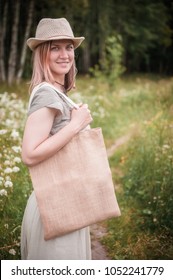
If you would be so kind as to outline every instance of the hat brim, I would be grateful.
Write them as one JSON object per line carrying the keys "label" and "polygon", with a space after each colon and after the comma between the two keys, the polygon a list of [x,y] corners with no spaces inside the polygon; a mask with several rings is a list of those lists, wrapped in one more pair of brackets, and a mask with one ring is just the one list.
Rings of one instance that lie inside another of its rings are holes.
{"label": "hat brim", "polygon": [[42,43],[49,41],[56,40],[61,40],[65,39],[72,40],[74,44],[74,47],[75,49],[80,46],[80,45],[85,38],[86,37],[76,37],[60,36],[56,36],[58,37],[53,37],[45,39],[37,38],[30,38],[27,40],[27,44],[32,51],[34,51],[36,47]]}

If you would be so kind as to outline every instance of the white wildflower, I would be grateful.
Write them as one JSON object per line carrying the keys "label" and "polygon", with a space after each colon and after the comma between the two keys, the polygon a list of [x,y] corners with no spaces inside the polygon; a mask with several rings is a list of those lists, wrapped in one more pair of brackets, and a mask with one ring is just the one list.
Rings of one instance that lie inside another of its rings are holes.
{"label": "white wildflower", "polygon": [[13,151],[17,153],[21,152],[21,147],[17,146],[13,146],[12,149]]}
{"label": "white wildflower", "polygon": [[15,163],[20,163],[21,162],[21,158],[17,157],[15,157],[14,160]]}
{"label": "white wildflower", "polygon": [[3,190],[0,190],[0,196],[7,196],[7,191],[5,189],[1,189]]}
{"label": "white wildflower", "polygon": [[1,130],[0,131],[0,135],[3,135],[7,133],[7,130],[3,129]]}
{"label": "white wildflower", "polygon": [[4,184],[4,185],[7,189],[9,187],[10,189],[13,185],[14,184],[10,181],[6,181]]}
{"label": "white wildflower", "polygon": [[11,118],[15,118],[16,112],[15,111],[11,111],[9,114]]}
{"label": "white wildflower", "polygon": [[165,144],[161,147],[164,149],[169,149],[171,147],[169,145]]}
{"label": "white wildflower", "polygon": [[4,173],[9,174],[7,173],[12,173],[13,172],[12,168],[8,167],[4,170]]}
{"label": "white wildflower", "polygon": [[9,225],[8,224],[4,224],[4,226],[7,230],[9,227]]}
{"label": "white wildflower", "polygon": [[15,130],[14,129],[11,133],[11,137],[15,140],[19,138],[19,132]]}
{"label": "white wildflower", "polygon": [[10,165],[10,161],[9,160],[5,160],[4,163],[6,165]]}
{"label": "white wildflower", "polygon": [[17,252],[13,249],[10,249],[9,252],[11,255],[15,255],[16,253]]}
{"label": "white wildflower", "polygon": [[12,120],[8,119],[6,119],[5,123],[7,127],[8,127],[12,126],[13,122]]}
{"label": "white wildflower", "polygon": [[19,167],[15,166],[14,166],[12,170],[14,170],[12,171],[16,173],[21,169]]}

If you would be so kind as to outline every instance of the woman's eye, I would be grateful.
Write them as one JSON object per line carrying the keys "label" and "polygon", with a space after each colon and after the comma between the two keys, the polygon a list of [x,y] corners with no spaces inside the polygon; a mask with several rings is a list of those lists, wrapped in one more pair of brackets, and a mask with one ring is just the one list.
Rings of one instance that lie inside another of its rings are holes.
{"label": "woman's eye", "polygon": [[72,50],[74,49],[73,45],[69,45],[67,48],[67,49]]}
{"label": "woman's eye", "polygon": [[59,47],[55,46],[51,48],[51,50],[56,51],[60,50],[59,49]]}
{"label": "woman's eye", "polygon": [[[59,51],[61,48],[62,47],[56,46],[52,46],[51,49],[51,51]],[[67,47],[66,45],[66,50],[70,51],[74,49],[74,46],[72,45],[68,45]]]}

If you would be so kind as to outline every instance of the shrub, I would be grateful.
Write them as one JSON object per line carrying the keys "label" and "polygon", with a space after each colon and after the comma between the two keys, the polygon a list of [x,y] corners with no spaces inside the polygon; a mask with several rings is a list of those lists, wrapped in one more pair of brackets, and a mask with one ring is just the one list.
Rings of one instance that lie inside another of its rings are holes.
{"label": "shrub", "polygon": [[161,119],[146,123],[146,130],[143,129],[142,135],[134,139],[134,141],[130,143],[130,147],[128,151],[128,159],[125,165],[125,175],[122,180],[124,188],[125,195],[132,198],[137,202],[138,206],[137,212],[141,221],[141,226],[144,226],[151,230],[154,230],[160,228],[168,228],[173,231],[173,153],[173,127],[169,122],[163,119]]}
{"label": "shrub", "polygon": [[0,255],[1,259],[20,259],[20,231],[22,218],[26,201],[30,191],[30,179],[26,169],[22,163],[20,154],[21,150],[21,138],[26,112],[25,104],[22,100],[18,99],[15,94],[2,93],[4,94],[0,94],[1,113],[0,134],[0,158],[1,162],[0,167],[0,228]]}
{"label": "shrub", "polygon": [[125,70],[125,69],[122,64],[124,49],[123,51],[122,39],[120,35],[116,33],[116,35],[108,37],[105,42],[105,50],[104,50],[102,59],[100,61],[99,65],[95,65],[95,67],[90,69],[90,73],[91,73],[98,79],[105,79],[109,86],[110,90],[112,90],[117,80]]}

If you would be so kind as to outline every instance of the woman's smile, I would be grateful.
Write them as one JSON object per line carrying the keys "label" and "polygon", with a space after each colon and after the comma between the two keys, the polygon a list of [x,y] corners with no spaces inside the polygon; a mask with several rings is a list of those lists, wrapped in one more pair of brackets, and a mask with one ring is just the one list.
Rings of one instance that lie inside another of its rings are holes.
{"label": "woman's smile", "polygon": [[50,69],[53,75],[55,76],[60,75],[64,75],[68,73],[74,61],[74,47],[70,40],[59,40],[57,41],[53,41],[51,46],[50,55]]}

